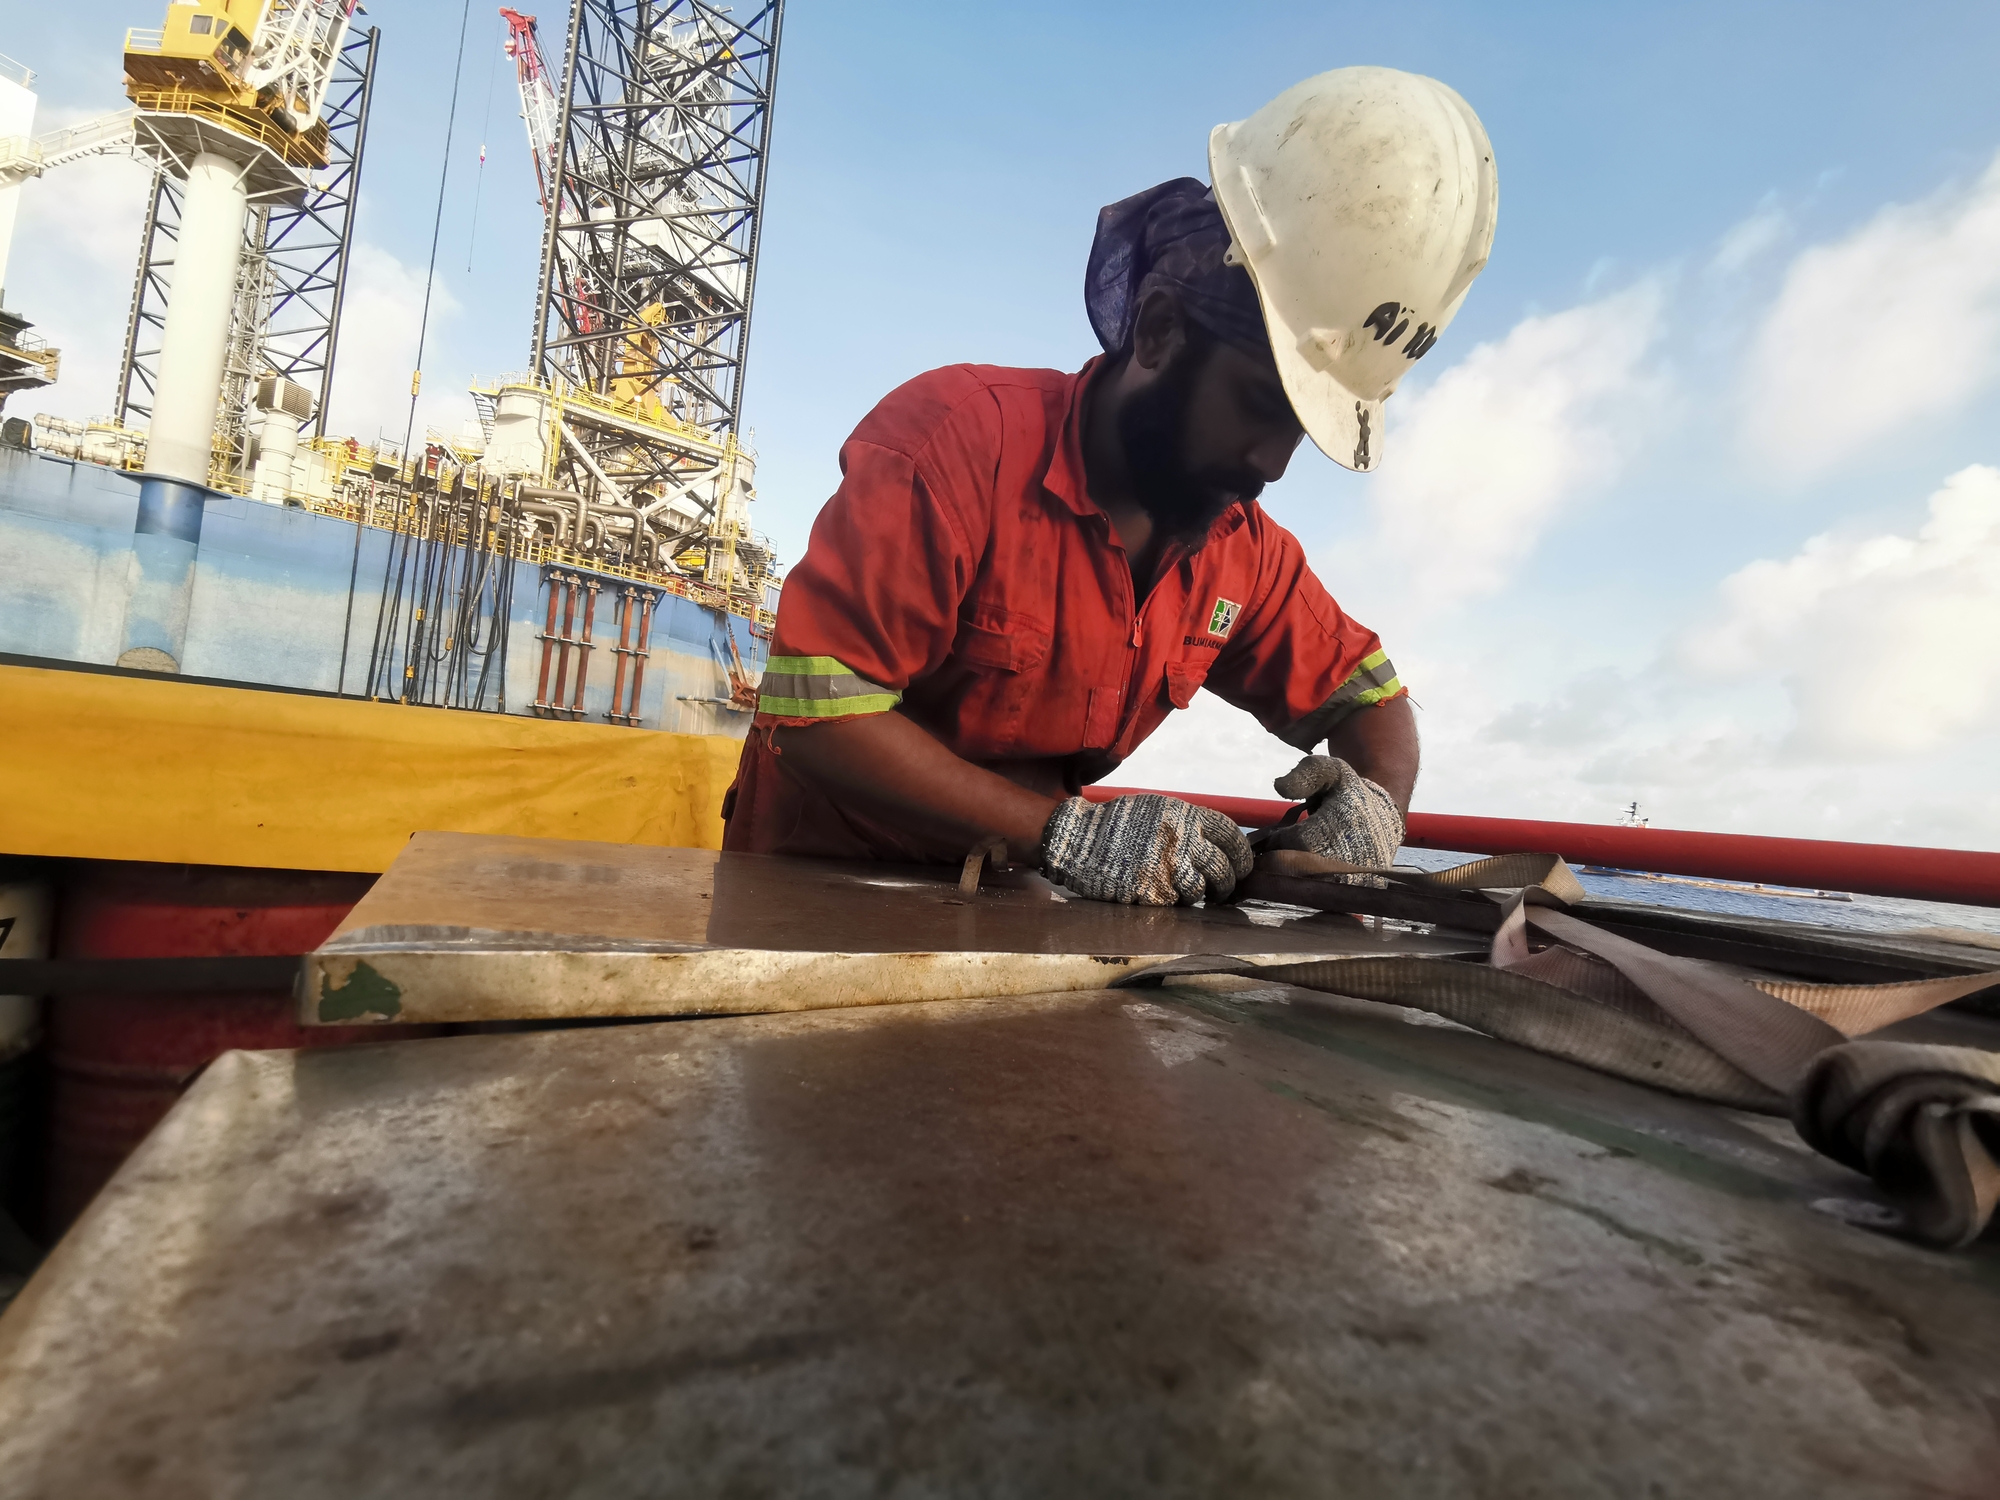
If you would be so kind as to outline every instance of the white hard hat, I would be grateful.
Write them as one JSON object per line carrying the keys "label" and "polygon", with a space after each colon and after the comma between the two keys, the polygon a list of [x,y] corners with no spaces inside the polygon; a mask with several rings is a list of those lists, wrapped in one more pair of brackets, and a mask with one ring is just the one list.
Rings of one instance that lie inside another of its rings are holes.
{"label": "white hard hat", "polygon": [[1244,121],[1216,126],[1209,140],[1210,179],[1233,241],[1229,258],[1246,266],[1255,282],[1280,376],[1300,423],[1329,458],[1360,472],[1375,468],[1383,449],[1382,404],[1450,321],[1489,255],[1497,216],[1497,175],[1490,142],[1476,114],[1455,91],[1429,78],[1384,67],[1352,67],[1323,73],[1289,89]]}

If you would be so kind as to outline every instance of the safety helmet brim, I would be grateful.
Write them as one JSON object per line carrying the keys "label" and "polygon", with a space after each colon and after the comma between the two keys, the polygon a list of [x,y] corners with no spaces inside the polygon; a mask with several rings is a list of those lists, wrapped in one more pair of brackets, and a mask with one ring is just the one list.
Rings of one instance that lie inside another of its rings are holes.
{"label": "safety helmet brim", "polygon": [[1349,67],[1317,75],[1284,92],[1244,120],[1213,129],[1208,151],[1213,194],[1232,238],[1227,260],[1247,269],[1254,284],[1278,372],[1298,420],[1317,446],[1337,463],[1364,473],[1378,466],[1385,446],[1383,404],[1452,320],[1490,253],[1497,216],[1498,186],[1491,145],[1476,114],[1458,94],[1436,80],[1384,67]]}
{"label": "safety helmet brim", "polygon": [[1309,437],[1325,455],[1345,467],[1364,473],[1372,471],[1380,460],[1384,438],[1384,400],[1361,398],[1328,372],[1313,365],[1299,353],[1299,338],[1260,287],[1259,294],[1279,376],[1294,412]]}

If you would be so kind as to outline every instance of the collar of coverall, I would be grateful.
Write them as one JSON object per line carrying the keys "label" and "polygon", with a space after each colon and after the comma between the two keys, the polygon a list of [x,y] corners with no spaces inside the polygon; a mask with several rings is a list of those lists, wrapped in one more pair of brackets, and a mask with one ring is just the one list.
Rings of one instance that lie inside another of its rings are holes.
{"label": "collar of coverall", "polygon": [[[1082,444],[1082,403],[1089,386],[1109,356],[1094,356],[1074,377],[1060,434],[1043,481],[1043,487],[1081,518],[1093,518],[1102,524],[1109,539],[1116,541],[1116,532],[1106,513],[1088,494]],[[1202,542],[1204,547],[1232,533],[1247,521],[1248,506],[1257,503],[1236,500],[1211,525]]]}

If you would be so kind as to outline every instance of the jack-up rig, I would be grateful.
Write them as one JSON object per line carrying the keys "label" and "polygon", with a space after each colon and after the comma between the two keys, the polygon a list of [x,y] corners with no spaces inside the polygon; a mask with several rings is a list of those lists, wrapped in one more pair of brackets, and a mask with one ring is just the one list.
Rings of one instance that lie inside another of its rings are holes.
{"label": "jack-up rig", "polygon": [[[783,0],[764,0],[742,15],[696,0],[574,0],[559,66],[550,66],[533,16],[502,9],[544,212],[528,369],[473,386],[479,424],[404,445],[335,435],[327,422],[381,32],[355,25],[356,0],[176,0],[161,29],[129,31],[123,52],[130,109],[33,139],[31,75],[0,68],[0,257],[22,183],[83,156],[130,152],[152,165],[153,177],[112,415],[86,424],[47,416],[5,422],[0,444],[131,473],[140,489],[138,572],[114,661],[124,666],[310,686],[380,699],[741,734],[746,727],[775,605],[776,557],[749,524],[756,456],[739,430]],[[295,664],[215,668],[193,597],[203,515],[229,496],[345,525],[351,548],[324,547],[343,606],[335,637],[318,648],[293,640]],[[27,321],[0,309],[0,397],[54,380],[59,356],[27,335]],[[656,623],[673,613],[665,654],[694,658],[691,669],[645,693]],[[607,645],[615,655],[613,691],[587,682],[592,653]]]}

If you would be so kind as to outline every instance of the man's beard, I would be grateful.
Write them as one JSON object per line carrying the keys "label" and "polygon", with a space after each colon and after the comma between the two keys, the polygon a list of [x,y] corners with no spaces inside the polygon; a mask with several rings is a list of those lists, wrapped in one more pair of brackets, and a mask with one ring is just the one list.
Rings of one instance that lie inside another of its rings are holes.
{"label": "man's beard", "polygon": [[1214,465],[1192,470],[1183,459],[1184,431],[1197,380],[1212,347],[1205,341],[1185,345],[1157,381],[1125,402],[1116,424],[1135,500],[1165,535],[1193,549],[1200,546],[1213,522],[1235,502],[1255,500],[1265,484],[1261,475],[1242,465]]}

